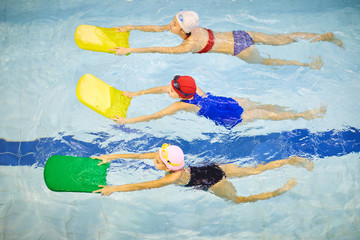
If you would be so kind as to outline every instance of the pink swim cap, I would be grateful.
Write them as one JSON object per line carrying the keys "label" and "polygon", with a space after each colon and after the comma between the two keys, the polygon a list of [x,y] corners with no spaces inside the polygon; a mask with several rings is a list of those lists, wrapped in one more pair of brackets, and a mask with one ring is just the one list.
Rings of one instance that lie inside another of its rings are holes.
{"label": "pink swim cap", "polygon": [[166,166],[169,170],[174,171],[182,169],[185,165],[184,158],[184,154],[181,148],[180,147],[164,143],[162,146],[162,148],[158,150],[161,159]]}

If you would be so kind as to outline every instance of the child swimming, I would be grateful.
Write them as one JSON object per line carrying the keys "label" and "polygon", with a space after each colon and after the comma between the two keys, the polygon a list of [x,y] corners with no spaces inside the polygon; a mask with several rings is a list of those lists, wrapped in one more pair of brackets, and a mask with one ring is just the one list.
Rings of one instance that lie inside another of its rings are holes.
{"label": "child swimming", "polygon": [[279,168],[287,164],[304,167],[311,171],[315,165],[310,160],[296,156],[281,160],[270,162],[266,164],[253,167],[240,167],[234,164],[209,165],[205,166],[197,167],[186,166],[184,160],[184,154],[181,148],[177,146],[167,144],[163,144],[161,149],[154,153],[130,154],[115,154],[95,156],[91,158],[102,160],[99,165],[109,162],[112,160],[121,158],[144,159],[153,159],[156,169],[166,171],[165,176],[160,179],[141,183],[128,184],[117,186],[106,186],[100,185],[101,189],[94,191],[108,196],[114,192],[125,192],[164,187],[171,184],[179,185],[207,191],[227,200],[237,203],[253,202],[266,199],[280,195],[294,187],[296,184],[296,179],[289,180],[284,186],[272,192],[267,192],[245,197],[236,195],[236,190],[232,183],[227,180],[231,178],[239,178],[252,175],[256,175],[268,170]]}
{"label": "child swimming", "polygon": [[116,51],[115,55],[124,55],[130,53],[163,53],[178,54],[191,52],[194,53],[220,53],[233,55],[249,63],[255,64],[276,65],[291,65],[308,66],[313,69],[320,69],[323,64],[320,56],[311,63],[304,63],[293,60],[285,60],[269,58],[263,58],[260,54],[255,45],[258,44],[272,45],[276,46],[289,44],[295,42],[299,39],[311,40],[311,42],[324,41],[331,42],[342,47],[342,41],[334,37],[332,32],[323,34],[299,32],[286,34],[275,34],[271,35],[259,32],[248,31],[216,32],[206,28],[198,27],[199,19],[197,14],[192,11],[179,11],[170,24],[162,26],[151,25],[137,26],[130,25],[126,26],[114,27],[119,31],[123,32],[125,31],[138,30],[146,32],[158,32],[169,31],[177,35],[183,39],[182,43],[175,47],[156,47],[134,48],[124,48],[118,47],[109,50]]}
{"label": "child swimming", "polygon": [[122,118],[116,115],[113,120],[119,124],[128,124],[148,121],[161,118],[165,116],[174,114],[181,110],[195,112],[199,115],[212,120],[215,124],[223,126],[230,129],[242,122],[250,122],[259,119],[276,121],[290,119],[295,120],[301,118],[308,120],[316,118],[322,118],[326,111],[326,107],[322,107],[298,113],[291,111],[286,111],[284,107],[274,105],[257,103],[245,98],[233,98],[217,96],[204,92],[196,86],[195,80],[190,76],[180,76],[175,76],[170,85],[152,88],[135,92],[124,92],[124,95],[132,98],[146,94],[159,94],[168,93],[169,96],[175,99],[180,99],[180,101],[174,103],[162,110],[153,114],[131,118]]}

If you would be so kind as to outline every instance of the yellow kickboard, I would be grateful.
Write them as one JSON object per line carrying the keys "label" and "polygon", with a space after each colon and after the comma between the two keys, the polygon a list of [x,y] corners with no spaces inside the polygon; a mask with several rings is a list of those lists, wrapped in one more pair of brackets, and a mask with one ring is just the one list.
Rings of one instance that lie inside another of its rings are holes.
{"label": "yellow kickboard", "polygon": [[83,49],[88,50],[102,52],[115,53],[109,50],[115,47],[123,47],[128,48],[129,46],[128,40],[130,33],[128,32],[116,32],[116,29],[99,27],[90,25],[81,25],[76,28],[75,34],[75,41],[78,46]]}
{"label": "yellow kickboard", "polygon": [[132,98],[127,97],[122,94],[123,92],[111,86],[90,74],[86,74],[81,77],[77,85],[76,94],[80,102],[95,111],[104,116],[108,118],[114,118],[116,115],[120,117],[126,118],[126,114]]}

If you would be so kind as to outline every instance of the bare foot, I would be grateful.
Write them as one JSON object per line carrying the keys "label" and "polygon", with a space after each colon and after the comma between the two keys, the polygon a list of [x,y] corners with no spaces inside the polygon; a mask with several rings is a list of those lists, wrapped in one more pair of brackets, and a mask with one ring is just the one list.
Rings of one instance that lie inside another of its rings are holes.
{"label": "bare foot", "polygon": [[326,106],[321,106],[321,107],[314,109],[306,111],[301,114],[303,114],[303,118],[307,120],[309,120],[317,118],[323,118],[326,113],[327,109]]}
{"label": "bare foot", "polygon": [[327,32],[329,33],[322,34],[318,37],[317,37],[310,41],[312,42],[323,41],[327,41],[337,45],[337,46],[342,47],[343,47],[343,44],[341,40],[337,38],[335,38],[333,33],[331,32]]}
{"label": "bare foot", "polygon": [[310,171],[312,171],[314,167],[314,163],[310,160],[309,159],[296,156],[294,156],[289,159],[289,164],[295,166],[300,166],[305,168],[309,170]]}
{"label": "bare foot", "polygon": [[322,57],[317,56],[319,57],[312,58],[315,60],[309,64],[309,65],[311,69],[315,69],[320,70],[324,64],[321,58]]}

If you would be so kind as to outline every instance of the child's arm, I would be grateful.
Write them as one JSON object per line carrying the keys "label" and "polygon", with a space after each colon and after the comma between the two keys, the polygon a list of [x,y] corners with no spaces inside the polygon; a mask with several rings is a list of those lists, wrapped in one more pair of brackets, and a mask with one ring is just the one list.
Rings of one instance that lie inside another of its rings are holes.
{"label": "child's arm", "polygon": [[95,193],[99,192],[103,195],[107,195],[108,197],[111,193],[116,192],[125,192],[142,190],[147,189],[158,188],[166,186],[173,183],[180,177],[182,171],[178,171],[167,175],[162,178],[157,180],[139,183],[130,184],[126,184],[118,186],[106,186],[100,185],[98,186],[103,188],[92,192]]}
{"label": "child's arm", "polygon": [[173,47],[155,47],[135,48],[130,48],[116,47],[108,50],[113,51],[115,51],[115,55],[125,55],[131,53],[160,53],[177,54],[181,54],[191,52],[193,51],[194,43],[194,42],[187,41],[183,41],[180,45]]}
{"label": "child's arm", "polygon": [[133,30],[137,30],[145,32],[159,32],[168,31],[170,26],[169,24],[167,25],[160,26],[156,25],[131,25],[115,27],[113,28],[117,29],[116,32],[124,32]]}
{"label": "child's arm", "polygon": [[133,154],[114,154],[95,156],[90,157],[93,159],[98,159],[103,161],[98,164],[99,165],[110,162],[113,160],[121,158],[142,159],[154,159],[156,156],[156,151],[155,153],[151,153]]}
{"label": "child's arm", "polygon": [[168,115],[172,115],[176,113],[177,111],[182,110],[189,110],[195,111],[198,107],[194,105],[186,103],[180,102],[176,102],[161,111],[160,111],[151,115],[146,115],[133,118],[127,118],[129,119],[118,117],[120,116],[114,116],[116,117],[112,119],[119,124],[125,124],[142,122],[146,122],[152,120],[161,118]]}
{"label": "child's arm", "polygon": [[168,92],[169,88],[169,85],[165,86],[156,87],[144,90],[133,92],[124,92],[123,95],[124,95],[131,98],[138,96],[144,95],[147,94],[162,94]]}

